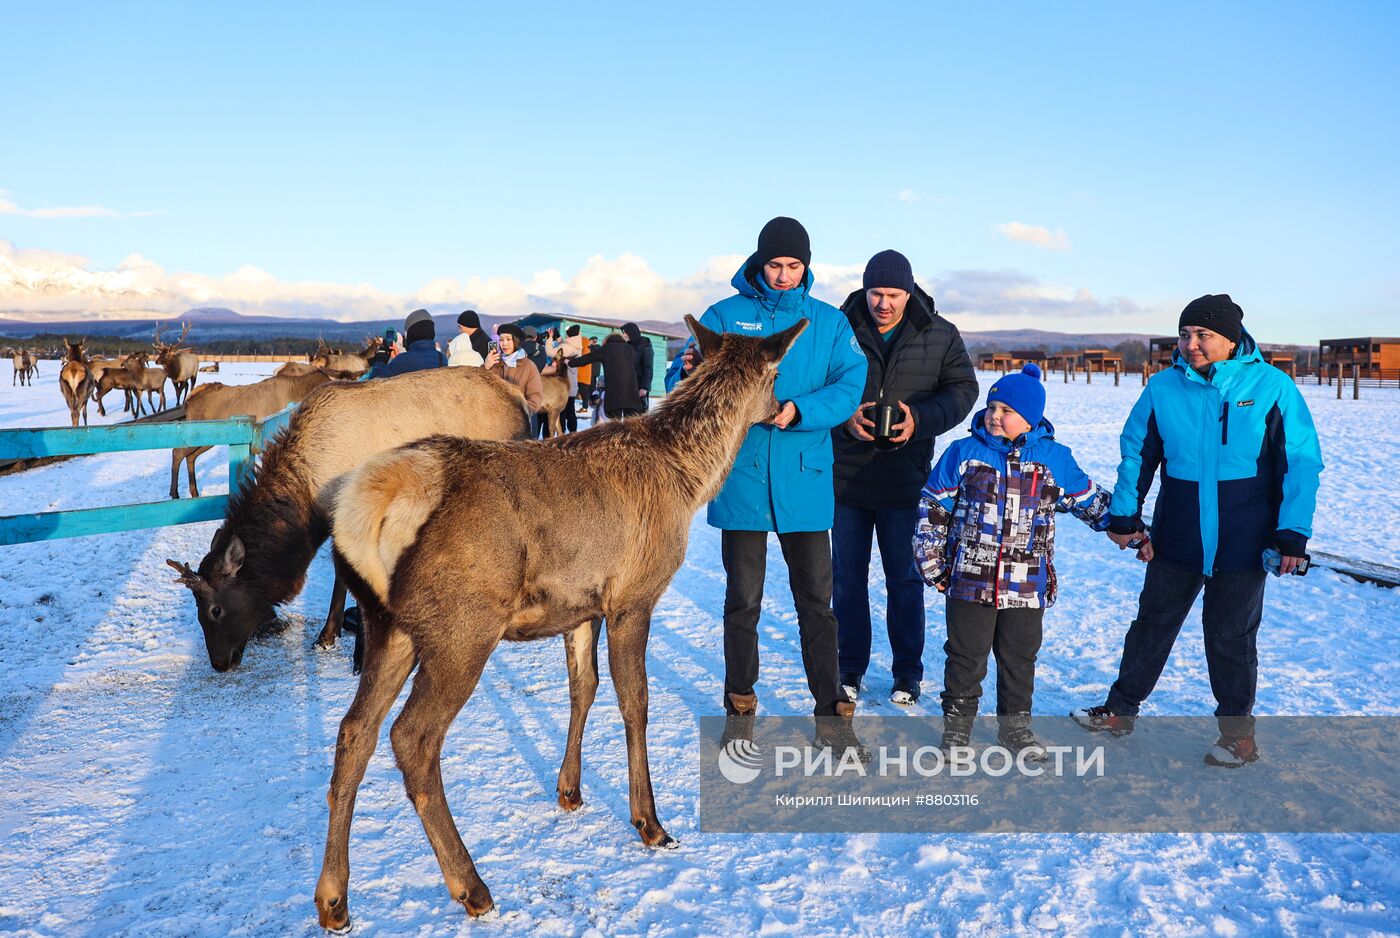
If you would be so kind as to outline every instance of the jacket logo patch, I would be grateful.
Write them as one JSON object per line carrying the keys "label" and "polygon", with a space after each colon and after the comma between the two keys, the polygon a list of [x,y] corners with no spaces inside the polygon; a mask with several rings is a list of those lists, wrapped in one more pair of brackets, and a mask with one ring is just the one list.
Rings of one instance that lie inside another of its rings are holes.
{"label": "jacket logo patch", "polygon": [[747,331],[761,331],[763,327],[761,323],[739,322],[734,323],[739,329]]}
{"label": "jacket logo patch", "polygon": [[861,350],[857,339],[853,334],[850,339],[850,343],[853,351],[858,352],[862,351]]}
{"label": "jacket logo patch", "polygon": [[1252,399],[1250,400],[1244,400],[1237,402],[1237,407],[1246,407],[1251,406],[1255,403]]}

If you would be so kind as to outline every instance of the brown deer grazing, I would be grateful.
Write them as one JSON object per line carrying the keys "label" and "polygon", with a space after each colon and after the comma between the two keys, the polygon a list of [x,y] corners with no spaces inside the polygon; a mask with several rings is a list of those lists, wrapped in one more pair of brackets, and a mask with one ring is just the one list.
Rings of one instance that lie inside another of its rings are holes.
{"label": "brown deer grazing", "polygon": [[[308,374],[291,377],[273,376],[250,385],[231,386],[216,382],[207,384],[191,394],[186,400],[185,420],[218,420],[244,415],[261,420],[304,398],[314,389],[332,380],[332,376],[318,369]],[[199,497],[195,468],[196,459],[212,446],[176,448],[172,452],[170,497],[178,500],[178,477],[181,460],[186,463],[190,497]]]}
{"label": "brown deer grazing", "polygon": [[65,362],[60,373],[60,387],[69,408],[73,428],[78,426],[80,411],[83,424],[88,425],[87,409],[92,389],[92,380],[90,368],[86,358],[84,341],[75,342],[65,339],[67,350]]}
{"label": "brown deer grazing", "polygon": [[179,407],[183,399],[187,399],[195,386],[200,365],[200,358],[196,352],[179,347],[189,333],[190,324],[186,321],[179,336],[174,343],[166,344],[161,341],[162,325],[157,321],[153,343],[157,364],[165,369],[166,375],[174,386],[175,396],[175,406]]}
{"label": "brown deer grazing", "polygon": [[[434,434],[499,440],[524,438],[528,432],[527,410],[521,393],[507,382],[476,368],[443,368],[416,372],[382,380],[331,383],[311,393],[262,455],[260,465],[231,499],[225,517],[197,571],[172,560],[166,561],[180,573],[180,582],[192,590],[212,667],[221,673],[238,664],[254,631],[275,619],[275,606],[293,599],[300,591],[315,552],[330,534],[330,506],[342,477],[379,452]],[[334,644],[339,632],[343,586],[317,642],[323,648]]]}
{"label": "brown deer grazing", "polygon": [[[379,736],[380,725],[411,671],[418,667],[412,691],[390,734],[395,757],[452,895],[475,917],[494,905],[455,826],[441,781],[440,754],[447,730],[476,685],[489,656],[501,640],[524,641],[566,634],[572,704],[585,715],[597,674],[588,679],[594,619],[607,619],[610,667],[625,727],[632,822],[648,847],[674,846],[656,816],[646,750],[647,688],[645,657],[652,610],[684,559],[690,522],[698,507],[719,492],[750,426],[778,412],[772,389],[778,365],[807,322],[766,338],[715,334],[687,316],[705,361],[666,401],[647,415],[543,442],[496,443],[434,437],[372,458],[348,478],[335,498],[333,522],[336,566],[361,604],[367,655],[357,694],[340,728],[329,795],[328,837],[315,896],[321,927],[337,929],[348,925],[348,839],[356,793]],[[588,547],[552,535],[536,512],[563,491],[580,491],[578,511],[611,536]],[[473,595],[465,602],[460,586],[469,576]]]}

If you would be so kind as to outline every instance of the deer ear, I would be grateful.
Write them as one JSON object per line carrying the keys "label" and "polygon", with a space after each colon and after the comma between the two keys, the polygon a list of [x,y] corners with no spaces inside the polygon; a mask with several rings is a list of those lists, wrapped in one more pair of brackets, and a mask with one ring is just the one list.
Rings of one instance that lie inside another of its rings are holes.
{"label": "deer ear", "polygon": [[702,357],[708,357],[719,350],[722,339],[721,334],[709,329],[701,324],[692,315],[687,314],[685,318],[688,327],[695,338]]}
{"label": "deer ear", "polygon": [[803,318],[796,324],[780,332],[762,339],[761,350],[765,359],[772,363],[777,363],[785,356],[796,340],[809,324],[809,319]]}
{"label": "deer ear", "polygon": [[245,557],[245,551],[240,538],[236,535],[232,535],[225,550],[222,562],[222,573],[229,578],[235,576],[243,564]]}

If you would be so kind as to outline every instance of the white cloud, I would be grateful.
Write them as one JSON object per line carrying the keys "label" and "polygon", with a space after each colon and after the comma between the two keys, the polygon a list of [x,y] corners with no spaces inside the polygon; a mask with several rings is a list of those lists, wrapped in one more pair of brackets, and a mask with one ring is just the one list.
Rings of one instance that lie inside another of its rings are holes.
{"label": "white cloud", "polygon": [[1031,244],[1045,249],[1059,251],[1070,251],[1071,247],[1068,237],[1063,228],[1052,232],[1046,227],[1026,224],[1014,221],[997,225],[998,230],[1006,237],[1012,240]]}
{"label": "white cloud", "polygon": [[67,206],[40,208],[22,208],[10,198],[11,193],[7,190],[0,190],[0,215],[45,219],[100,218],[115,218],[120,219],[146,217],[160,213],[153,211],[124,212],[99,205]]}
{"label": "white cloud", "polygon": [[923,197],[918,193],[910,189],[903,189],[898,192],[898,200],[907,204],[915,204],[921,201]]}
{"label": "white cloud", "polygon": [[[19,248],[0,240],[0,315],[36,318],[87,317],[136,318],[153,314],[175,315],[195,306],[226,306],[242,313],[352,320],[394,318],[418,306],[444,313],[472,307],[494,315],[520,315],[535,311],[611,319],[680,321],[686,313],[696,314],[733,292],[729,282],[745,257],[738,255],[713,256],[691,274],[671,280],[652,270],[644,258],[628,253],[612,259],[596,254],[570,277],[555,269],[537,271],[524,281],[509,277],[436,278],[407,293],[392,293],[368,283],[345,284],[285,280],[257,267],[243,266],[219,277],[193,272],[172,272],[140,254],[128,255],[113,269],[96,269],[87,258],[50,251]],[[918,274],[916,279],[934,294],[939,310],[956,317],[960,327],[985,329],[1024,324],[1028,318],[1049,329],[1088,317],[1121,319],[1140,318],[1146,311],[1127,298],[1098,299],[1088,288],[1046,283],[1019,271],[955,270],[936,275]],[[861,286],[863,265],[817,264],[813,268],[817,297],[838,305]]]}

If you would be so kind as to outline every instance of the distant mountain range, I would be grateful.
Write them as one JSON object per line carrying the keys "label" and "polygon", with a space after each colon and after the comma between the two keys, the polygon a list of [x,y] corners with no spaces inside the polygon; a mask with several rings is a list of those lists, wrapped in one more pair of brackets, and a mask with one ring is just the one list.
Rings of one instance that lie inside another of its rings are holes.
{"label": "distant mountain range", "polygon": [[[168,318],[116,319],[89,319],[58,321],[34,321],[0,318],[0,336],[23,338],[42,333],[70,335],[97,335],[136,340],[150,339],[157,321],[164,323],[166,333],[178,334],[181,322],[189,322],[191,327],[187,342],[196,345],[201,341],[282,338],[323,338],[332,343],[351,344],[389,328],[401,328],[402,319],[391,319],[345,322],[323,319],[245,315],[223,307],[198,307]],[[1151,336],[1143,333],[1070,333],[1031,329],[963,331],[964,343],[970,348],[1005,350],[1038,349],[1053,351],[1067,346],[1110,348],[1130,340],[1146,346]],[[687,332],[683,323],[648,320],[637,322],[641,329],[681,335]],[[439,337],[456,335],[455,314],[434,315]],[[481,319],[486,329],[521,317],[482,315]]]}

